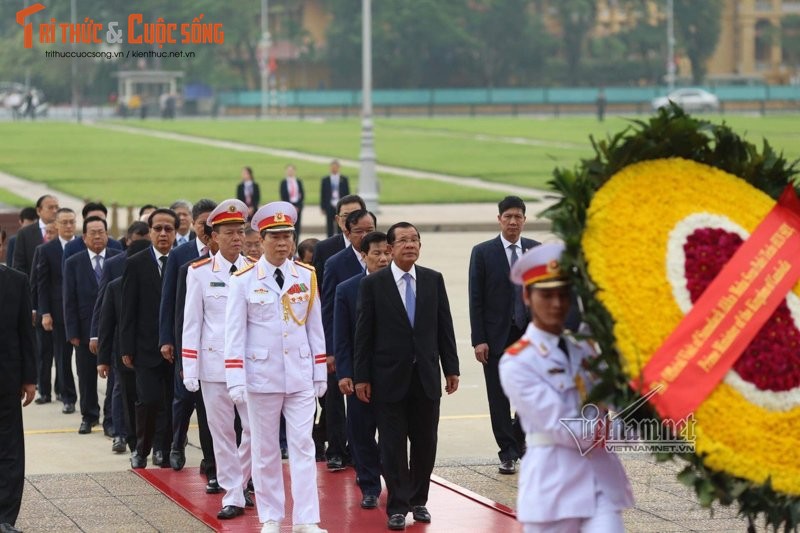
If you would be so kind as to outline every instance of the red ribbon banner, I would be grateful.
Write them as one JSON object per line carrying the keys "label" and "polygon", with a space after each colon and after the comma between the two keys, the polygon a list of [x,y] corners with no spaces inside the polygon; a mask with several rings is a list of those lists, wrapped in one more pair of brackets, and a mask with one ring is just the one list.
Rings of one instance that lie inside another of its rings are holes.
{"label": "red ribbon banner", "polygon": [[656,391],[649,400],[663,420],[679,423],[695,410],[716,387],[753,339],[800,277],[800,202],[792,186],[787,186],[777,203],[698,299],[690,311],[645,366],[639,379],[632,382],[632,386],[644,394]]}

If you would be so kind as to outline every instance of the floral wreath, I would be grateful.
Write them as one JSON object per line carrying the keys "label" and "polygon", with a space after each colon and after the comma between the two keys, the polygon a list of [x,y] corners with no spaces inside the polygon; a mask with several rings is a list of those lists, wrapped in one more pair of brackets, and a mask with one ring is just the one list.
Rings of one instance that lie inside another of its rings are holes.
{"label": "floral wreath", "polygon": [[[575,170],[557,169],[550,185],[564,197],[542,214],[552,221],[553,231],[567,243],[563,260],[583,305],[584,318],[602,352],[592,366],[599,380],[586,401],[608,403],[623,411],[643,398],[634,385],[644,366],[770,209],[796,173],[796,163],[790,164],[765,141],[761,150],[736,135],[729,127],[694,119],[673,104],[647,121],[634,121],[631,128],[600,142],[591,139],[596,157],[583,161]],[[739,514],[748,518],[751,528],[760,514],[768,525],[790,529],[800,525],[800,283],[795,285],[723,379],[694,412],[695,449],[693,453],[655,452],[658,461],[682,459],[688,463],[677,478],[694,489],[702,506],[738,504]],[[658,417],[652,405],[637,408],[635,418]],[[666,425],[661,438],[674,439]]]}

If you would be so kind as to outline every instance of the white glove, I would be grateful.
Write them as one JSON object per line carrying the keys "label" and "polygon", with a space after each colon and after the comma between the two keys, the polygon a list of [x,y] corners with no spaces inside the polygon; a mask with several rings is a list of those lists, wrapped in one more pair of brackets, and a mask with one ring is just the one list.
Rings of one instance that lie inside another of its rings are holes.
{"label": "white glove", "polygon": [[188,392],[198,392],[200,385],[198,379],[190,378],[184,378],[183,383]]}
{"label": "white glove", "polygon": [[241,405],[245,403],[246,391],[245,386],[241,385],[237,385],[232,387],[228,391],[230,397],[234,404]]}
{"label": "white glove", "polygon": [[327,390],[327,381],[314,381],[314,390],[317,397],[322,398],[325,394]]}

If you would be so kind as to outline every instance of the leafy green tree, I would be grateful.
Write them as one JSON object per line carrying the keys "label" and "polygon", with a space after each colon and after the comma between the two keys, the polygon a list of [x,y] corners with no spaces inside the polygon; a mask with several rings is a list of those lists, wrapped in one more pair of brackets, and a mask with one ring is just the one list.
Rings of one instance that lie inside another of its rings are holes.
{"label": "leafy green tree", "polygon": [[586,45],[588,35],[595,23],[597,12],[596,2],[592,0],[560,0],[555,4],[557,17],[561,28],[561,34],[563,46],[563,51],[567,65],[569,82],[574,85],[578,84],[580,76],[579,71],[580,64]]}
{"label": "leafy green tree", "polygon": [[706,64],[716,48],[719,38],[721,27],[722,0],[704,0],[699,2],[694,0],[674,0],[675,29],[678,42],[691,61],[693,83],[697,84],[702,83],[707,70]]}

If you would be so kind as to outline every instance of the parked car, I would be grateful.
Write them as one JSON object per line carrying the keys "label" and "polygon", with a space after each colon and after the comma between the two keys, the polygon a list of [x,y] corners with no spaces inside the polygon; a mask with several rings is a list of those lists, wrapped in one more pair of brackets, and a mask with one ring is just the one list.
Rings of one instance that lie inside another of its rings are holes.
{"label": "parked car", "polygon": [[652,106],[655,111],[668,105],[670,101],[674,102],[686,111],[718,111],[720,107],[720,103],[717,96],[702,89],[690,88],[686,88],[673,91],[666,96],[659,97],[652,99]]}

